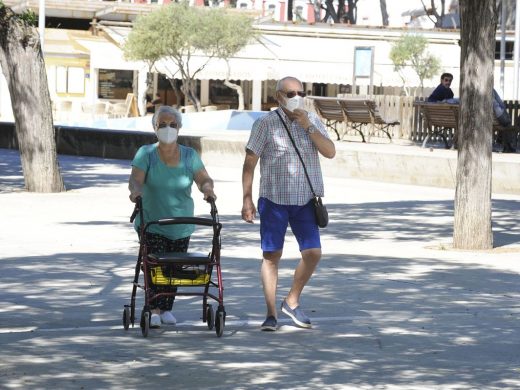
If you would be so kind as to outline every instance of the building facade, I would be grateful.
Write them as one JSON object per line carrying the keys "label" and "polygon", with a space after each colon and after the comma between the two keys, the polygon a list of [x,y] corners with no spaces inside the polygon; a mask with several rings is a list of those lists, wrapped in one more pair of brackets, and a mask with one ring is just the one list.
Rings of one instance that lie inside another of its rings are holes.
{"label": "building facade", "polygon": [[[412,30],[401,27],[375,27],[345,24],[280,22],[260,17],[254,27],[261,33],[261,41],[249,45],[230,60],[230,79],[240,84],[244,90],[245,108],[254,111],[269,109],[273,102],[275,83],[279,78],[290,75],[302,80],[310,94],[321,96],[334,96],[345,93],[371,94],[376,90],[396,94],[402,93],[399,89],[404,81],[394,70],[389,54],[393,44],[405,33],[423,34],[429,42],[428,50],[441,59],[441,71],[454,74],[453,88],[457,97],[460,65],[459,30]],[[126,61],[121,48],[131,30],[131,19],[136,17],[127,10],[119,14],[114,6],[108,10],[104,8],[97,9],[92,15],[115,15],[109,20],[95,20],[90,31],[67,30],[49,28],[45,30],[44,51],[50,95],[57,108],[62,100],[72,101],[74,112],[89,114],[84,108],[93,106],[98,102],[122,103],[130,92],[137,97],[141,114],[146,113],[145,96],[159,93],[166,104],[189,105],[187,101],[178,101],[164,75],[175,73],[175,64],[160,61],[151,72],[145,63]],[[230,108],[236,108],[234,92],[221,84],[227,73],[227,66],[224,60],[212,59],[198,75],[200,101],[203,106],[227,103]],[[0,75],[0,120],[10,120],[12,116],[8,90],[4,77]],[[412,68],[404,72],[406,87],[417,87],[420,81]],[[415,95],[424,95],[440,82],[437,76],[423,82],[427,92],[415,88]],[[506,60],[504,74],[506,80],[513,80],[513,60]],[[160,4],[126,4],[125,7],[145,6],[142,12],[149,12]],[[192,58],[192,68],[205,62],[207,58],[202,54]],[[512,94],[512,82],[507,82],[503,95],[507,100]],[[500,61],[496,60],[495,85],[500,80]],[[509,42],[513,40],[512,32],[506,37]],[[63,5],[53,5],[57,11]],[[152,90],[146,88],[152,80]]]}

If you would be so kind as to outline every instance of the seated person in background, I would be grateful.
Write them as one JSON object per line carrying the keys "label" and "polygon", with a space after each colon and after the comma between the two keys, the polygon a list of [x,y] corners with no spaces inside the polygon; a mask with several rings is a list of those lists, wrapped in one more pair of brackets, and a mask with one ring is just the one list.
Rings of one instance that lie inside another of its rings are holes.
{"label": "seated person in background", "polygon": [[146,94],[146,112],[149,113],[154,113],[155,111],[155,107],[153,103],[152,105],[152,98],[150,94]]}
{"label": "seated person in background", "polygon": [[[512,121],[511,118],[506,110],[506,106],[495,89],[493,89],[493,110],[498,122],[504,127],[508,127],[512,125]],[[512,144],[513,144],[514,133],[508,131],[503,133],[499,134],[500,142],[504,145],[503,152],[506,153],[511,153],[516,151]]]}
{"label": "seated person in background", "polygon": [[453,100],[454,94],[450,87],[453,79],[453,75],[449,73],[443,73],[441,76],[441,82],[428,98],[428,102],[445,102],[453,103],[458,101]]}
{"label": "seated person in background", "polygon": [[159,93],[158,92],[155,96],[154,101],[153,99],[151,103],[155,106],[162,105],[163,103],[162,99]]}
{"label": "seated person in background", "polygon": [[503,126],[511,126],[512,122],[510,117],[506,110],[506,108],[505,103],[504,103],[495,89],[493,89],[493,107],[494,113],[499,123]]}

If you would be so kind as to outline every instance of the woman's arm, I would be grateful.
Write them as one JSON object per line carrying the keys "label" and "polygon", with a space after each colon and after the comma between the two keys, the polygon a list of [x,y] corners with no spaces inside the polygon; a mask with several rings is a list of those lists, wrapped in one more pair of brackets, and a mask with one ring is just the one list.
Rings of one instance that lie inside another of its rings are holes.
{"label": "woman's arm", "polygon": [[129,181],[128,187],[130,191],[129,199],[133,202],[135,202],[136,198],[142,195],[142,192],[144,184],[146,173],[142,170],[134,166],[133,165]]}
{"label": "woman's arm", "polygon": [[210,196],[216,201],[216,196],[214,192],[214,185],[213,181],[207,172],[205,168],[203,168],[196,172],[194,176],[194,180],[197,185],[199,189],[204,195],[204,199],[207,200]]}

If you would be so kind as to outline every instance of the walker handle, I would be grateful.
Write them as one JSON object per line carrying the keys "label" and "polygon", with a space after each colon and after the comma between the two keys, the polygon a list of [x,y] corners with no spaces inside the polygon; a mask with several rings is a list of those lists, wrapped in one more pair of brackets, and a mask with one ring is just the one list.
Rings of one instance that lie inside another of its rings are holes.
{"label": "walker handle", "polygon": [[135,200],[135,205],[134,209],[130,218],[130,223],[133,223],[137,215],[142,208],[142,199],[139,195]]}

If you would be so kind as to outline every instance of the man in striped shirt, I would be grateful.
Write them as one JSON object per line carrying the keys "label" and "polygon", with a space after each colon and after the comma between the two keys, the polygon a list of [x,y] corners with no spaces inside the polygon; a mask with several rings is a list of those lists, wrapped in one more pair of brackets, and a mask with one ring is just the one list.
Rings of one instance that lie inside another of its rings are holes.
{"label": "man in striped shirt", "polygon": [[262,325],[262,330],[277,330],[276,292],[278,277],[278,266],[282,253],[287,226],[289,225],[298,242],[302,258],[295,271],[291,290],[282,303],[281,311],[290,317],[297,326],[311,328],[311,322],[300,307],[300,295],[305,285],[312,275],[321,257],[321,245],[319,232],[314,215],[312,191],[305,174],[304,168],[288,134],[290,133],[304,161],[306,169],[316,195],[324,196],[324,188],[318,153],[327,158],[333,158],[335,154],[335,147],[319,117],[313,113],[303,110],[303,99],[305,95],[302,83],[294,77],[286,77],[278,81],[276,89],[276,98],[280,107],[254,122],[247,145],[242,177],[243,193],[242,219],[251,224],[256,216],[256,209],[252,197],[252,189],[255,167],[260,159],[260,192],[258,202],[258,210],[260,218],[260,232],[263,255],[261,270],[261,276],[267,308],[266,319]]}

